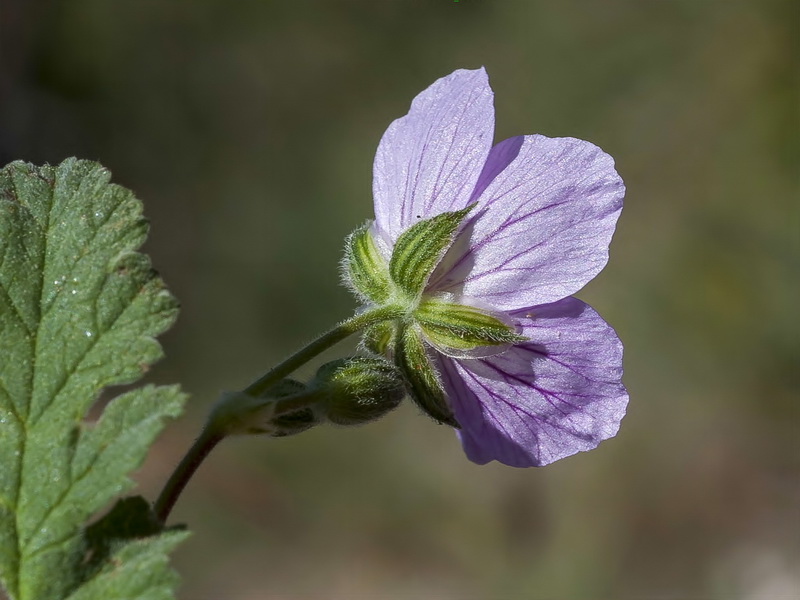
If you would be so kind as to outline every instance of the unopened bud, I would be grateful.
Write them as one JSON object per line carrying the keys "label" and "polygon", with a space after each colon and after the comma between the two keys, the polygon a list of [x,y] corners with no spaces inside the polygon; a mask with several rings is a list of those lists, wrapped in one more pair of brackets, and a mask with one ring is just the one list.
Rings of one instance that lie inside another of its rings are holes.
{"label": "unopened bud", "polygon": [[318,413],[332,423],[342,425],[355,425],[377,420],[398,406],[405,393],[404,385],[399,371],[390,363],[382,359],[363,357],[355,357],[331,362],[321,366],[310,386],[319,392],[319,400],[316,406]]}

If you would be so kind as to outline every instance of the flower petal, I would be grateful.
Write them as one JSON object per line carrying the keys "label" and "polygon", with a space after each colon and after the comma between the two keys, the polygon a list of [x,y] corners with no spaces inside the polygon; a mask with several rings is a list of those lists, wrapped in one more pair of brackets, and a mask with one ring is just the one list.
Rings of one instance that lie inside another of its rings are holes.
{"label": "flower petal", "polygon": [[576,298],[569,297],[558,302],[534,308],[526,313],[515,313],[523,333],[532,341],[512,347],[505,353],[482,359],[456,360],[442,356],[439,360],[445,390],[461,428],[459,435],[468,458],[482,465],[494,459],[513,467],[542,466],[575,453],[592,449],[601,441],[616,435],[629,398],[622,383],[622,345],[612,328],[590,307]]}
{"label": "flower petal", "polygon": [[621,209],[625,188],[614,168],[613,159],[591,143],[571,138],[550,138],[534,135],[508,139],[493,148],[476,189],[478,205],[450,251],[429,283],[429,290],[448,291],[481,299],[502,310],[513,310],[553,302],[579,290],[604,267],[608,259],[608,247]]}
{"label": "flower petal", "polygon": [[408,114],[392,123],[382,138],[376,154],[373,171],[373,190],[376,222],[393,244],[399,235],[419,218],[428,218],[444,212],[458,210],[466,207],[491,148],[494,124],[493,96],[485,70],[458,70],[434,83],[414,99]]}

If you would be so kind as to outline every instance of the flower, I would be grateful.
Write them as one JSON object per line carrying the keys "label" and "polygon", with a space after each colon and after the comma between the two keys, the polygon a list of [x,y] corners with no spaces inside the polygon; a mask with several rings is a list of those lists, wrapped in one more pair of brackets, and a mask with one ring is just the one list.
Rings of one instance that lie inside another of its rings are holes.
{"label": "flower", "polygon": [[372,328],[365,336],[367,346],[394,358],[406,378],[412,398],[432,417],[455,426],[468,459],[480,464],[494,460],[516,467],[545,465],[580,451],[587,451],[617,432],[629,398],[622,383],[622,345],[612,328],[589,306],[573,296],[606,265],[610,240],[623,204],[624,186],[612,158],[590,143],[572,138],[549,138],[539,135],[516,136],[492,146],[494,121],[493,96],[485,70],[458,70],[434,83],[414,99],[407,115],[391,123],[380,142],[374,164],[374,222],[351,235],[345,264],[348,283],[368,305],[398,305],[403,316]]}

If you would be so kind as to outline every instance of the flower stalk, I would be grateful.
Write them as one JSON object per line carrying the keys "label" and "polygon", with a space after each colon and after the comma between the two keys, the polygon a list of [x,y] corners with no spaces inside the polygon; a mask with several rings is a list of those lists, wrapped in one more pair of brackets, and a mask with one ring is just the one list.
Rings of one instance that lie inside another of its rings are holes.
{"label": "flower stalk", "polygon": [[[384,306],[363,311],[346,320],[313,341],[274,367],[243,390],[242,394],[252,397],[261,396],[284,378],[323,352],[352,335],[366,328],[376,324],[401,317],[403,313],[402,309],[394,306]],[[161,523],[165,523],[178,498],[188,482],[211,451],[230,433],[231,412],[223,410],[219,403],[210,414],[207,422],[201,433],[169,478],[154,505],[154,513]],[[228,397],[234,402],[238,394],[229,394],[220,401],[223,405]]]}
{"label": "flower stalk", "polygon": [[207,456],[225,436],[207,426],[201,433],[169,478],[153,507],[154,513],[159,522],[165,524],[168,517],[178,498],[188,482]]}
{"label": "flower stalk", "polygon": [[390,305],[364,311],[341,323],[274,367],[243,390],[245,394],[257,396],[261,394],[273,385],[324,351],[364,328],[385,321],[395,319],[403,315],[404,309]]}

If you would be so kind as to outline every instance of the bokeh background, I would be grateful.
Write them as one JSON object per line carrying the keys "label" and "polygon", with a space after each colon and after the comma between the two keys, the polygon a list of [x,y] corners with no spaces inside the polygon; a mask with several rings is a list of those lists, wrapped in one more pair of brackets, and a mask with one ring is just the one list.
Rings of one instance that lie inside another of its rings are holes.
{"label": "bokeh background", "polygon": [[180,382],[192,396],[184,419],[169,426],[137,476],[142,493],[152,498],[193,437],[219,390],[241,388],[281,357],[352,312],[355,303],[337,281],[343,236],[371,215],[371,163],[378,140],[389,122],[405,113],[414,95],[455,68],[486,66],[496,94],[497,139],[532,132],[589,139],[613,155],[629,190],[606,270],[579,294],[615,327],[625,344],[625,379],[632,401],[619,435],[596,450],[536,470],[469,464],[452,433],[405,407],[378,423],[354,431],[321,427],[294,438],[227,440],[204,465],[173,513],[195,532],[173,561],[183,577],[181,600],[334,599],[800,599],[800,427],[797,408],[800,329],[798,321],[798,44],[800,4],[791,0],[581,1],[496,0],[362,1],[1,0],[0,16],[0,161],[58,162],[70,155],[99,160],[142,199],[153,229],[146,249],[184,307],[177,326],[162,338],[167,356],[150,375],[158,382]]}

